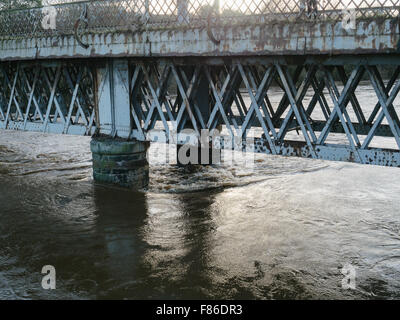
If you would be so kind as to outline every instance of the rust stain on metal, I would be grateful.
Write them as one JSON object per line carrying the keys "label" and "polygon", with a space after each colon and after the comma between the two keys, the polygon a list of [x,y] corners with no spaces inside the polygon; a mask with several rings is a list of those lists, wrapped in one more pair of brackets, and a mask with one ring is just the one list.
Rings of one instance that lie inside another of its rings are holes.
{"label": "rust stain on metal", "polygon": [[61,36],[56,38],[5,40],[0,40],[0,60],[42,59],[49,58],[53,59],[95,57],[136,57],[157,56],[173,57],[190,56],[252,56],[321,55],[388,53],[395,53],[397,42],[399,38],[398,21],[393,19],[381,20],[370,20],[358,20],[356,30],[351,32],[340,29],[339,22],[292,23],[278,22],[261,25],[238,26],[213,28],[213,32],[221,41],[221,45],[215,45],[209,38],[205,29],[200,28],[134,32],[130,31],[112,32],[100,34],[90,34],[83,36],[91,48],[83,51],[71,36]]}

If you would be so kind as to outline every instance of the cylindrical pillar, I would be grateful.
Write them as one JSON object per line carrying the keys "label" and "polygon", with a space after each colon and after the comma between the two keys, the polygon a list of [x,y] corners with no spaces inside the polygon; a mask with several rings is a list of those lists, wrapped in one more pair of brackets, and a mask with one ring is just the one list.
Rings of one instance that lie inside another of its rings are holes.
{"label": "cylindrical pillar", "polygon": [[147,159],[147,151],[149,146],[149,142],[133,141],[128,141],[120,138],[102,137],[93,137],[91,143],[91,150],[93,158],[93,176],[95,181],[114,184],[135,190],[140,190],[147,187],[149,183],[149,165]]}

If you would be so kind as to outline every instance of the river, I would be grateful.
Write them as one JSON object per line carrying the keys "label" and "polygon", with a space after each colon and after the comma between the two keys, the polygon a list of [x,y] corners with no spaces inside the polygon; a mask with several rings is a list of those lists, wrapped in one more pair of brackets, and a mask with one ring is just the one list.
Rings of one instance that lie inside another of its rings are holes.
{"label": "river", "polygon": [[[149,151],[151,184],[147,190],[137,193],[116,187],[94,183],[91,176],[90,138],[10,131],[0,131],[0,299],[343,299],[400,298],[400,169],[304,159],[256,155],[252,166],[243,165],[248,159],[243,155],[235,154],[235,162],[190,170],[161,162],[159,156],[161,144],[153,144]],[[41,286],[42,276],[41,271],[44,264],[56,267],[57,290],[44,290]],[[344,289],[342,267],[350,263],[355,271],[355,289]],[[370,99],[367,91],[362,100]]]}

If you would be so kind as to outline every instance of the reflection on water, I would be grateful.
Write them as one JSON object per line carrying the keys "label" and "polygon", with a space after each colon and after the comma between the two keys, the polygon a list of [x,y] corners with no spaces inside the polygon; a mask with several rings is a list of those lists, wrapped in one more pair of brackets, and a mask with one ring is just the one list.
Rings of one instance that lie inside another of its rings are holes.
{"label": "reflection on water", "polygon": [[[72,299],[101,298],[124,299],[186,299],[190,298],[269,299],[400,298],[400,169],[259,155],[254,157],[254,166],[246,166],[248,159],[243,155],[235,154],[235,163],[191,170],[164,164],[159,158],[164,145],[153,144],[150,150],[150,185],[147,191],[136,193],[115,187],[95,184],[91,177],[90,138],[0,131],[0,299]],[[55,265],[57,272],[57,290],[49,292],[41,288],[41,270],[44,265]],[[341,286],[343,276],[340,269],[350,262],[356,269],[356,290],[344,290]],[[361,97],[373,107],[376,99],[374,92],[366,88]],[[327,138],[334,142],[343,142],[343,136],[338,138],[333,134]],[[378,137],[372,145],[383,146]],[[279,95],[270,99],[280,101]],[[225,160],[231,155],[224,153]]]}

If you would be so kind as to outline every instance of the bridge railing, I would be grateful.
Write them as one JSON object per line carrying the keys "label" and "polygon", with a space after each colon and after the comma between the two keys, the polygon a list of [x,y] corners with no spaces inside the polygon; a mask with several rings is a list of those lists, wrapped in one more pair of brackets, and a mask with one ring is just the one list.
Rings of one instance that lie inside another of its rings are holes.
{"label": "bridge railing", "polygon": [[[137,31],[150,29],[190,27],[224,26],[246,24],[261,24],[273,21],[317,21],[326,20],[337,21],[341,19],[347,14],[352,14],[357,18],[398,18],[400,13],[400,0],[254,0],[95,0],[79,2],[56,3],[49,1],[54,4],[50,7],[15,10],[0,10],[0,38],[24,38],[74,34],[78,32],[90,32]],[[55,16],[55,28],[51,28],[43,23],[48,16]]]}

